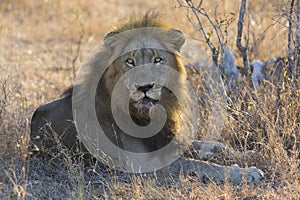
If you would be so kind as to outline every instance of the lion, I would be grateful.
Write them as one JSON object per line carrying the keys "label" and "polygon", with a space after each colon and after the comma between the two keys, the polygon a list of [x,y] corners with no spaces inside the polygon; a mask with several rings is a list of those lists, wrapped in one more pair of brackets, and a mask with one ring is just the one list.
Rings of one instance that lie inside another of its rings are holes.
{"label": "lion", "polygon": [[[173,27],[156,14],[149,13],[143,16],[136,16],[116,27],[104,37],[102,47],[95,50],[83,65],[85,69],[80,73],[83,74],[75,85],[64,93],[62,98],[41,106],[34,112],[31,120],[30,149],[33,153],[47,157],[60,144],[74,152],[79,146],[82,153],[95,155],[95,148],[83,145],[85,138],[78,133],[74,119],[78,115],[85,116],[90,114],[84,112],[75,114],[71,109],[80,104],[89,107],[91,103],[86,100],[91,96],[94,100],[97,119],[110,142],[124,150],[135,153],[155,152],[175,140],[176,145],[186,145],[188,141],[185,136],[188,132],[183,128],[191,121],[183,117],[182,109],[188,108],[187,113],[192,112],[191,106],[185,105],[191,100],[186,87],[183,83],[187,75],[185,68],[180,57],[174,52],[179,52],[185,41],[183,33]],[[181,171],[187,171],[194,170],[198,176],[220,181],[241,182],[244,176],[249,182],[259,181],[262,177],[262,171],[254,167],[242,168],[235,166],[223,166],[198,160],[189,159],[182,156],[174,162],[161,169],[162,174],[172,174],[179,175]],[[117,100],[113,100],[117,107],[117,114],[122,114],[124,110],[129,109],[129,114],[134,123],[143,128],[160,116],[156,116],[154,111],[157,106],[161,106],[165,109],[166,119],[162,128],[157,134],[150,137],[140,138],[126,134],[118,125],[114,119],[114,115],[111,108],[114,90],[122,76],[129,74],[121,85],[129,96],[129,105],[123,103],[123,93],[117,93]],[[164,79],[157,81],[160,77],[164,77],[159,70],[161,66],[169,66],[181,76],[174,78]],[[143,65],[145,69],[154,69],[151,73],[147,71],[137,71],[135,73],[128,73],[138,68]],[[176,94],[164,85],[168,84],[181,89]],[[102,73],[99,69],[104,65],[109,65]],[[164,162],[161,156],[158,162]],[[199,143],[193,141],[190,145]],[[199,145],[194,148],[199,150]],[[162,31],[157,32],[157,28]],[[151,158],[154,162],[156,158]]]}

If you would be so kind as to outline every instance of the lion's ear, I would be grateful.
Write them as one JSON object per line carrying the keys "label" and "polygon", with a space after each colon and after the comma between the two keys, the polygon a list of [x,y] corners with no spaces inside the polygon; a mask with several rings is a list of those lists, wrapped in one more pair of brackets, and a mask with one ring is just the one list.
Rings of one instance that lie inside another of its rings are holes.
{"label": "lion's ear", "polygon": [[168,37],[171,43],[174,45],[175,49],[175,50],[180,51],[180,50],[182,46],[185,42],[185,38],[183,33],[179,30],[173,29],[168,31]]}
{"label": "lion's ear", "polygon": [[113,36],[115,36],[120,33],[116,31],[112,31],[108,33],[104,36],[103,42],[104,40],[104,44],[111,46],[109,45],[112,44],[115,40]]}
{"label": "lion's ear", "polygon": [[112,32],[107,33],[104,38],[104,40],[108,40],[107,39],[112,37],[118,34],[120,32],[114,31],[110,31]]}

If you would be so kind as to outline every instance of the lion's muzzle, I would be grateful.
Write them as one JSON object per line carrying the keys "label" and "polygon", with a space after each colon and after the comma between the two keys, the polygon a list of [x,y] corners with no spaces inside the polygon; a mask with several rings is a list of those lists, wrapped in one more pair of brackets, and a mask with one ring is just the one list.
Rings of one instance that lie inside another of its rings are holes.
{"label": "lion's muzzle", "polygon": [[148,84],[143,86],[139,86],[138,85],[137,90],[142,92],[145,93],[149,90],[153,88],[154,84]]}
{"label": "lion's muzzle", "polygon": [[160,85],[153,83],[149,83],[151,84],[137,85],[135,86],[135,90],[130,92],[131,99],[134,101],[134,106],[138,109],[140,113],[143,113],[148,112],[151,107],[159,102],[161,97],[161,86],[158,86]]}

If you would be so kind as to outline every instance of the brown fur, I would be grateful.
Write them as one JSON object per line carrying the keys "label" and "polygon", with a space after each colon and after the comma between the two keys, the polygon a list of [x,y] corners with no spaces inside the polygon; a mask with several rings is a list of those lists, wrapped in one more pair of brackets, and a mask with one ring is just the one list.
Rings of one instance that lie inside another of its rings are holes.
{"label": "brown fur", "polygon": [[[194,119],[183,120],[179,116],[181,110],[187,107],[186,101],[180,102],[175,97],[167,88],[161,88],[160,102],[167,111],[167,121],[161,131],[153,137],[144,139],[133,137],[125,134],[116,126],[110,109],[111,93],[117,81],[126,71],[124,67],[124,57],[128,56],[128,53],[122,54],[125,48],[127,48],[132,39],[136,37],[145,41],[149,45],[148,49],[139,49],[140,53],[144,53],[148,50],[155,50],[159,51],[160,56],[167,59],[166,65],[170,66],[184,76],[187,76],[184,67],[177,56],[167,50],[172,50],[179,51],[184,42],[183,34],[179,31],[173,29],[156,15],[151,14],[147,14],[141,17],[136,17],[118,26],[104,38],[104,44],[93,51],[89,57],[83,64],[83,66],[74,89],[80,91],[74,94],[72,88],[66,91],[63,98],[57,100],[41,106],[34,113],[31,122],[31,150],[46,155],[51,154],[53,150],[62,150],[58,147],[64,146],[72,150],[78,146],[78,136],[73,121],[72,106],[78,103],[84,105],[88,104],[85,99],[96,97],[96,103],[95,107],[98,120],[107,137],[116,145],[131,152],[147,152],[157,150],[171,141],[174,137],[179,141],[184,141],[183,136],[185,124],[190,122],[194,123]],[[246,175],[248,182],[255,182],[260,180],[262,176],[262,172],[253,166],[248,169],[241,168],[237,166],[222,166],[197,160],[186,159],[182,157],[175,162],[162,170],[163,175],[173,174],[178,176],[183,167],[183,173],[194,169],[200,178],[208,176],[212,180],[224,181],[226,179],[232,182],[241,182]],[[149,123],[149,111],[141,109],[137,106],[136,102],[130,102],[130,113],[133,119],[137,124],[142,126]],[[182,83],[181,77],[177,80],[173,80],[176,87],[181,89],[178,97],[190,98]],[[101,74],[99,71],[103,66],[109,66],[98,83],[90,82],[99,78]],[[156,27],[164,29],[161,33],[150,27]],[[196,151],[206,149],[198,146],[194,145]],[[137,30],[144,27],[150,28],[145,32]],[[157,50],[158,42],[165,50]],[[213,146],[210,142],[209,147],[213,150]],[[96,91],[92,91],[96,83]],[[116,35],[119,33],[127,33],[122,35]],[[82,151],[87,152],[84,146]],[[151,38],[155,38],[155,43]],[[129,53],[134,53],[132,49]],[[75,97],[76,101],[71,100]],[[146,41],[148,36],[150,40]]]}
{"label": "brown fur", "polygon": [[[115,123],[110,109],[111,95],[113,89],[116,83],[124,72],[120,58],[116,58],[104,73],[98,84],[96,94],[96,112],[100,125],[104,127],[105,132],[110,134],[108,136],[113,143],[127,150],[136,152],[153,151],[158,149],[164,146],[170,142],[178,132],[180,127],[179,112],[180,107],[174,95],[167,88],[163,88],[160,103],[164,106],[167,111],[168,119],[163,129],[156,135],[148,139],[137,139],[122,132]],[[32,118],[31,131],[31,138],[32,144],[39,148],[32,148],[32,150],[39,149],[45,149],[45,153],[49,149],[55,147],[57,140],[53,141],[54,135],[52,134],[57,134],[58,141],[69,148],[71,148],[76,144],[77,138],[77,134],[72,123],[73,119],[71,107],[72,107],[72,89],[65,92],[65,97],[54,102],[43,105],[36,110]],[[113,52],[118,55],[121,55],[119,51],[125,47],[128,41],[120,39],[117,41],[112,41],[106,42],[118,33],[138,28],[147,27],[156,27],[166,29],[171,27],[157,15],[147,14],[145,16],[132,18],[128,21],[116,27],[109,33],[105,36],[104,41],[109,46],[104,52],[101,50],[96,50],[84,64],[85,68],[83,79],[79,81],[78,86],[85,94],[79,94],[84,102],[87,93],[93,93],[89,89],[90,87],[88,81],[94,76],[98,75],[98,67],[103,61],[97,59],[109,56],[107,51]],[[158,41],[162,42],[165,48],[173,48],[179,50],[184,41],[182,33],[176,30],[169,29],[174,32],[167,32],[166,35],[155,35],[155,33],[150,33],[156,36]],[[157,50],[165,57],[169,59],[168,65],[172,67],[184,76],[186,76],[184,67],[181,63],[178,56],[163,50]],[[147,125],[150,121],[149,115],[148,111],[144,113],[140,113],[136,107],[131,102],[130,107],[130,113],[135,123],[139,125]],[[140,143],[143,147],[131,147],[135,143]],[[67,127],[67,123],[71,128],[63,131],[63,127]],[[168,38],[170,33],[175,37]]]}

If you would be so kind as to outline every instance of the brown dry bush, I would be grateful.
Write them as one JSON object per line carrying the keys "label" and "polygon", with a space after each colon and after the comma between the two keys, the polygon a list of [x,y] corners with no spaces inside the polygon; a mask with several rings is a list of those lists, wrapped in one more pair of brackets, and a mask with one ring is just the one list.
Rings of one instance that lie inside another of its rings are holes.
{"label": "brown dry bush", "polygon": [[[194,37],[199,37],[198,33],[188,24],[185,14],[174,8],[175,1],[164,2],[160,1],[143,2],[137,1],[109,1],[105,2],[91,1],[58,1],[1,0],[0,5],[0,140],[0,199],[39,199],[43,198],[66,199],[78,198],[101,199],[105,198],[164,199],[299,199],[300,195],[299,159],[300,123],[300,90],[292,91],[289,80],[284,80],[284,85],[278,94],[277,84],[266,82],[256,93],[246,81],[238,97],[232,98],[232,108],[239,120],[234,119],[230,114],[227,118],[219,140],[233,149],[243,151],[254,150],[254,156],[237,156],[233,158],[222,157],[213,160],[221,164],[255,165],[266,173],[262,183],[255,185],[242,184],[235,187],[228,183],[221,185],[210,183],[203,184],[193,177],[183,178],[181,182],[174,183],[170,186],[158,186],[155,180],[132,176],[126,183],[126,175],[123,180],[111,172],[101,173],[93,171],[96,167],[88,171],[84,169],[80,161],[74,162],[65,151],[62,165],[54,160],[49,163],[38,163],[33,179],[28,179],[28,167],[26,162],[27,148],[29,133],[29,121],[34,108],[59,96],[63,90],[73,83],[74,71],[78,70],[79,65],[92,49],[100,42],[103,35],[110,30],[111,25],[115,23],[120,19],[128,17],[128,10],[139,13],[152,8],[166,8],[166,14],[172,22],[178,24],[178,28]],[[285,31],[280,27],[272,26],[262,41],[255,43],[255,57],[267,59],[279,55],[283,55],[285,51],[282,47],[286,46],[285,39],[274,39]],[[263,32],[270,24],[270,18],[273,4],[267,4],[261,0],[257,0],[252,3],[253,26],[257,32]],[[236,5],[226,3],[224,8],[237,13]],[[235,36],[234,26],[228,28],[228,41]],[[207,7],[213,11],[215,7],[215,2],[208,2]],[[45,169],[50,174],[56,174],[50,177],[45,173]],[[223,1],[218,4],[221,11]],[[258,36],[254,31],[253,38]],[[228,42],[231,47],[234,42]],[[87,176],[90,172],[94,175]]]}

